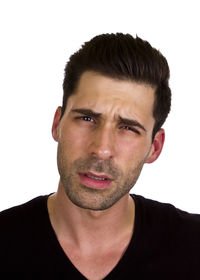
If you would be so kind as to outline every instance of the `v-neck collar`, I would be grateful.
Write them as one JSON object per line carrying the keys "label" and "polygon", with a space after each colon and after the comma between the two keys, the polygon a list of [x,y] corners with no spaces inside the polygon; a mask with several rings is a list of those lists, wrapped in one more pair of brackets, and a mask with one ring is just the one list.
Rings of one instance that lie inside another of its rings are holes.
{"label": "v-neck collar", "polygon": [[[132,261],[133,263],[136,255],[136,249],[135,251],[140,229],[140,221],[139,217],[138,210],[137,196],[132,194],[131,193],[131,197],[134,199],[135,205],[135,213],[134,230],[131,239],[127,248],[125,252],[122,257],[116,265],[111,271],[103,280],[123,279],[123,274],[124,270],[126,270],[127,266],[128,265],[132,266]],[[51,240],[51,244],[53,251],[57,256],[59,260],[63,266],[63,268],[62,272],[64,272],[65,270],[65,266],[68,267],[66,271],[67,273],[70,265],[70,269],[73,270],[75,276],[76,274],[76,279],[87,279],[76,267],[67,256],[59,242],[55,232],[52,226],[49,215],[47,205],[47,200],[49,196],[46,197],[45,206],[45,212],[46,226],[48,231],[49,239]],[[117,278],[121,275],[122,278]]]}

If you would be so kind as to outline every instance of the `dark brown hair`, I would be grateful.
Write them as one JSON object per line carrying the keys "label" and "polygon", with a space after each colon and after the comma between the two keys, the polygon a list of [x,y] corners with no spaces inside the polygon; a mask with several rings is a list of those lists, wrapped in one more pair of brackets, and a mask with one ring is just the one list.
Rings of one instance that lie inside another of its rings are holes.
{"label": "dark brown hair", "polygon": [[153,115],[155,122],[152,138],[153,139],[156,133],[162,126],[166,119],[171,107],[171,91],[169,87],[169,69],[167,61],[163,55],[158,50],[154,48],[147,42],[138,37],[134,38],[129,34],[115,33],[117,34],[103,34],[95,37],[89,41],[84,43],[80,49],[71,56],[65,68],[65,75],[63,85],[64,92],[61,118],[63,115],[65,110],[68,97],[74,93],[83,72],[90,70],[95,71],[109,77],[121,80],[131,80],[137,82],[141,82],[155,87],[155,99],[153,111]]}

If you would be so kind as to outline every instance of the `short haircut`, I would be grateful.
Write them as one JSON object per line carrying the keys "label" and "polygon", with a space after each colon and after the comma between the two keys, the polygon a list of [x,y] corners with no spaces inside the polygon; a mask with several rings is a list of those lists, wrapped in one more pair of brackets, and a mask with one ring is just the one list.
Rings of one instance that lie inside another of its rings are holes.
{"label": "short haircut", "polygon": [[169,87],[169,79],[170,73],[168,64],[166,58],[161,53],[161,52],[151,46],[147,41],[143,40],[137,36],[134,38],[129,34],[117,33],[115,34],[104,34],[96,36],[89,41],[84,43],[80,49],[71,56],[65,68],[65,74],[63,84],[63,99],[61,119],[65,111],[68,97],[73,94],[75,91],[81,76],[86,71],[94,71],[106,76],[109,77],[120,80],[127,80],[146,84],[155,87],[155,99],[152,113],[155,120],[155,123],[152,135],[152,141],[156,133],[161,128],[167,117],[171,106],[171,91]]}

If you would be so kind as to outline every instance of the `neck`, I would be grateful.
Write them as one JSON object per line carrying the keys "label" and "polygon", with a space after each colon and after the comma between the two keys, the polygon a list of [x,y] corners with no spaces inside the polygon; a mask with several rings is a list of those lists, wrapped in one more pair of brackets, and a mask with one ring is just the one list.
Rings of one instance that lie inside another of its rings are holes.
{"label": "neck", "polygon": [[112,246],[112,242],[117,243],[118,240],[127,239],[127,236],[132,236],[134,222],[135,212],[134,202],[128,193],[110,208],[102,211],[98,211],[83,209],[75,205],[68,199],[68,198],[60,181],[57,192],[48,198],[48,209],[51,222],[58,238],[63,241],[69,242],[75,246],[83,250],[86,247],[93,247],[97,247],[97,243],[101,249],[109,244]]}

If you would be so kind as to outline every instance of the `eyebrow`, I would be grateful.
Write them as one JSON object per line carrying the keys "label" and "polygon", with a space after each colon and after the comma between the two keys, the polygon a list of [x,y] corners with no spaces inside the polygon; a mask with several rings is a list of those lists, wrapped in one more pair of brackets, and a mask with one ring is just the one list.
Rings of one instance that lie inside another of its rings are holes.
{"label": "eyebrow", "polygon": [[91,110],[89,109],[81,108],[79,109],[72,109],[71,112],[76,113],[78,113],[91,116],[92,117],[99,118],[103,115],[100,113],[98,113]]}
{"label": "eyebrow", "polygon": [[[78,109],[72,109],[71,112],[73,113],[77,113],[87,115],[91,117],[97,118],[97,119],[102,117],[102,113],[99,113],[95,112],[92,110],[90,109],[80,108]],[[124,125],[137,127],[141,129],[146,132],[146,130],[144,126],[137,121],[135,120],[124,118],[123,119],[120,115],[118,118],[119,123],[123,123]]]}
{"label": "eyebrow", "polygon": [[146,130],[144,126],[137,121],[135,120],[124,118],[123,119],[120,115],[119,117],[119,122],[124,124],[124,125],[137,127],[141,129],[146,132]]}

